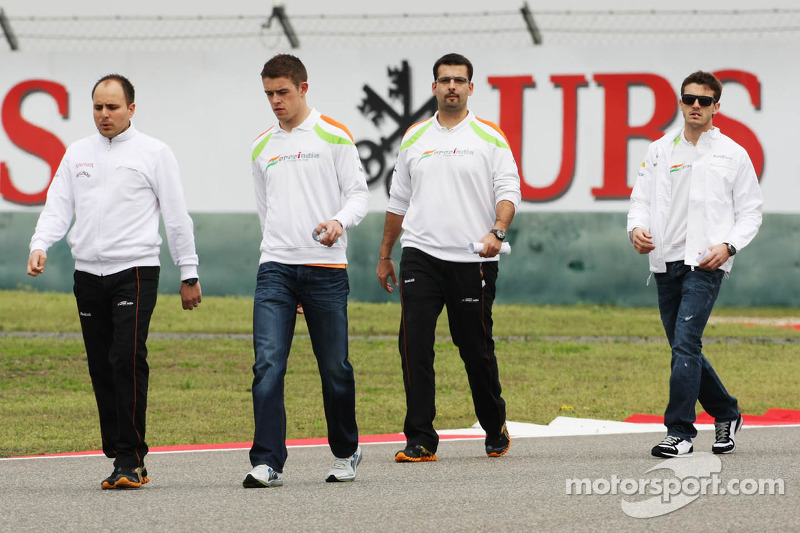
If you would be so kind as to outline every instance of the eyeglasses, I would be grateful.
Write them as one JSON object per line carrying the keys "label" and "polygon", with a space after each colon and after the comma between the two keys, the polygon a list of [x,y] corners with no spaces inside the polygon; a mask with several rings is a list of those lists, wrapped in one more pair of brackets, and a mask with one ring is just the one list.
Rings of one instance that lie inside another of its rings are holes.
{"label": "eyeglasses", "polygon": [[700,106],[707,107],[711,105],[716,102],[716,99],[710,96],[702,96],[690,94],[683,94],[681,97],[682,102],[686,105],[692,106],[696,100],[699,102]]}
{"label": "eyeglasses", "polygon": [[451,81],[456,83],[456,85],[462,85],[469,82],[470,80],[464,77],[438,77],[435,81],[442,84],[449,85]]}

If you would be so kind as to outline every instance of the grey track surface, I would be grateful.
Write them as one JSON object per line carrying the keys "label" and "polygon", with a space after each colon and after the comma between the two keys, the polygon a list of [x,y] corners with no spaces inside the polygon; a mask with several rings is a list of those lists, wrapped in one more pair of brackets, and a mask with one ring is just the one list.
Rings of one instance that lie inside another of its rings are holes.
{"label": "grey track surface", "polygon": [[[738,434],[738,447],[734,454],[722,456],[721,479],[783,479],[785,495],[706,495],[667,515],[645,519],[630,518],[621,509],[622,495],[566,495],[566,479],[650,478],[656,475],[651,468],[681,460],[652,458],[648,450],[663,437],[663,433],[513,439],[510,451],[503,457],[489,459],[483,453],[482,440],[441,441],[436,463],[397,464],[392,461],[399,444],[363,444],[364,458],[354,483],[327,483],[323,480],[332,459],[327,447],[290,448],[282,488],[243,489],[240,484],[250,468],[247,450],[152,454],[146,459],[152,482],[136,491],[101,491],[99,482],[112,471],[111,461],[103,457],[44,458],[0,461],[0,531],[181,531],[498,531],[768,531],[800,531],[800,427],[745,428]],[[714,432],[701,431],[695,442],[695,452],[709,452]]]}

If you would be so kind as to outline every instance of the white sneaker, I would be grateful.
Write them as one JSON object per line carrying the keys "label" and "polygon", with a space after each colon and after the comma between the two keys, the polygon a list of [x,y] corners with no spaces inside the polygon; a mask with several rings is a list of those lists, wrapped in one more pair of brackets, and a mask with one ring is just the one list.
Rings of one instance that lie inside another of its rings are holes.
{"label": "white sneaker", "polygon": [[261,464],[254,467],[247,475],[243,483],[243,488],[257,488],[283,486],[283,482],[281,474],[265,464]]}
{"label": "white sneaker", "polygon": [[692,440],[668,435],[659,444],[652,448],[651,452],[654,457],[675,457],[689,454],[693,452]]}
{"label": "white sneaker", "polygon": [[344,458],[337,458],[335,459],[331,468],[326,477],[326,482],[345,482],[355,480],[357,468],[362,459],[362,451],[360,446],[358,446],[357,450],[352,456]]}
{"label": "white sneaker", "polygon": [[733,452],[736,446],[734,438],[735,434],[740,430],[743,423],[743,419],[741,413],[735,421],[715,422],[715,442],[712,446],[713,453],[718,454],[727,454]]}

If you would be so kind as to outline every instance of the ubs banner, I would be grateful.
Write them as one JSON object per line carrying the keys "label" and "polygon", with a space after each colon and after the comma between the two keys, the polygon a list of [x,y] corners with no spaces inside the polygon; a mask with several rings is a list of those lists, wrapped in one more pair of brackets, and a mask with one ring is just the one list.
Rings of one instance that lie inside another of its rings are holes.
{"label": "ubs banner", "polygon": [[[800,74],[779,59],[800,51],[799,45],[725,46],[701,57],[694,46],[599,48],[532,48],[521,50],[459,50],[475,63],[475,89],[468,106],[480,117],[498,123],[507,136],[523,178],[523,202],[510,233],[513,254],[502,259],[498,301],[569,303],[582,301],[654,306],[655,290],[645,288],[647,262],[630,248],[624,228],[628,197],[648,143],[683,121],[677,105],[681,80],[693,70],[714,71],[724,84],[720,111],[713,123],[748,150],[761,182],[767,216],[757,239],[739,255],[721,302],[740,305],[799,305],[800,290],[774,289],[764,273],[777,270],[789,281],[800,266],[796,243],[796,199],[800,197],[800,171],[793,158],[793,130],[800,117],[789,90],[800,82]],[[118,71],[131,79],[137,89],[135,123],[140,130],[166,141],[173,149],[181,166],[188,205],[195,222],[204,288],[208,294],[249,294],[253,289],[260,240],[249,166],[249,143],[274,121],[260,81],[260,68],[273,52],[245,52],[146,54],[3,54],[0,80],[0,288],[33,287],[44,290],[71,290],[72,261],[63,242],[51,249],[47,275],[35,280],[24,275],[27,245],[50,182],[67,144],[96,132],[92,118],[90,92],[96,78]],[[355,136],[370,183],[372,214],[351,233],[349,256],[353,299],[379,301],[393,298],[380,291],[374,273],[389,182],[401,136],[410,125],[431,115],[436,108],[431,91],[433,61],[448,50],[384,50],[297,53],[309,68],[309,104],[348,126]],[[166,253],[162,257],[162,291],[175,291],[177,276]]]}

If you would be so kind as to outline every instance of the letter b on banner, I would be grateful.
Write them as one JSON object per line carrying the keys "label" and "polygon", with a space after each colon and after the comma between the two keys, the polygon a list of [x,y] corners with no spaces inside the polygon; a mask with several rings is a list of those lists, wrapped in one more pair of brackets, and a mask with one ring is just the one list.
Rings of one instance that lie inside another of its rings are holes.
{"label": "letter b on banner", "polygon": [[[664,130],[674,119],[677,109],[677,99],[669,81],[658,75],[646,73],[596,74],[593,79],[605,88],[605,108],[603,185],[598,188],[592,188],[592,195],[599,199],[620,199],[629,197],[632,191],[627,182],[627,169],[628,141],[632,138],[644,138],[654,141],[664,136]],[[638,126],[629,125],[629,88],[635,85],[646,86],[653,92],[655,103],[652,117],[646,124]]]}

